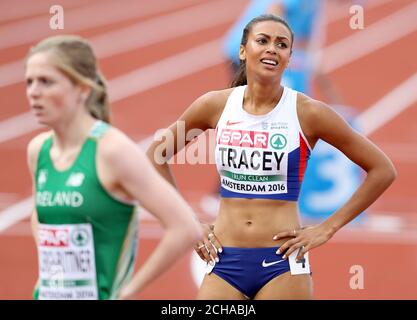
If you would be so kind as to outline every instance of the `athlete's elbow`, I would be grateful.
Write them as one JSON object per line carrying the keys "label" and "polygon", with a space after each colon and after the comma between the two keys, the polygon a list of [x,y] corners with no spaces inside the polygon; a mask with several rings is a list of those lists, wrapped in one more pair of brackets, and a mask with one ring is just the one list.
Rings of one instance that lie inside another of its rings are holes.
{"label": "athlete's elbow", "polygon": [[379,175],[378,174],[380,181],[381,185],[388,187],[393,183],[397,176],[397,171],[394,165],[393,165],[391,161],[390,161],[382,168],[381,169]]}
{"label": "athlete's elbow", "polygon": [[189,246],[192,246],[196,244],[203,236],[203,231],[200,224],[194,219],[188,217],[186,218],[184,217],[181,222],[177,227],[177,231],[180,236],[182,237],[184,242],[189,244]]}
{"label": "athlete's elbow", "polygon": [[193,219],[192,221],[188,220],[186,224],[185,223],[183,227],[184,229],[184,234],[187,235],[187,241],[191,243],[193,245],[203,238],[203,231],[201,225]]}
{"label": "athlete's elbow", "polygon": [[393,183],[395,179],[396,179],[398,174],[396,169],[393,165],[390,167],[389,174],[389,184]]}

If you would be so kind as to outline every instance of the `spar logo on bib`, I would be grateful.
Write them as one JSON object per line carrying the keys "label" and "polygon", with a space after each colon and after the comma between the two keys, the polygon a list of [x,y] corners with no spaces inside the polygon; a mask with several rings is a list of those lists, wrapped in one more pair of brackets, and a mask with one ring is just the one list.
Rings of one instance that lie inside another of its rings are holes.
{"label": "spar logo on bib", "polygon": [[87,230],[82,228],[77,228],[73,230],[71,236],[71,240],[74,245],[78,247],[85,246],[89,243],[90,239],[90,238],[89,234]]}
{"label": "spar logo on bib", "polygon": [[268,148],[268,143],[269,133],[267,132],[256,131],[242,130],[237,130],[223,129],[220,135],[218,140],[218,144],[238,147],[261,148],[265,149]]}
{"label": "spar logo on bib", "polygon": [[287,145],[287,141],[286,137],[282,134],[275,134],[271,136],[270,141],[271,146],[275,149],[279,150],[283,149]]}
{"label": "spar logo on bib", "polygon": [[49,247],[68,247],[69,245],[69,230],[67,229],[51,228],[39,228],[38,231],[39,244],[40,246]]}

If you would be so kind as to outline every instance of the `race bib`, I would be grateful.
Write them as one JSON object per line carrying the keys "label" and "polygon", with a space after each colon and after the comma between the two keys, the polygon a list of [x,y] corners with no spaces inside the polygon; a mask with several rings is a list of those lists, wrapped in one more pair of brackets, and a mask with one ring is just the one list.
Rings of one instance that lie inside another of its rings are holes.
{"label": "race bib", "polygon": [[54,225],[39,224],[38,229],[39,282],[39,300],[94,300],[98,299],[94,245],[92,228],[91,224]]}
{"label": "race bib", "polygon": [[287,181],[288,171],[288,155],[289,151],[287,130],[254,131],[242,130],[234,130],[227,128],[220,132],[217,143],[218,167],[221,178],[221,184],[224,189],[238,193],[270,195],[288,193]]}
{"label": "race bib", "polygon": [[305,253],[304,255],[304,259],[299,262],[296,261],[296,258],[299,252],[299,250],[295,250],[288,258],[290,266],[291,275],[307,274],[311,274],[310,267],[309,256],[309,252]]}

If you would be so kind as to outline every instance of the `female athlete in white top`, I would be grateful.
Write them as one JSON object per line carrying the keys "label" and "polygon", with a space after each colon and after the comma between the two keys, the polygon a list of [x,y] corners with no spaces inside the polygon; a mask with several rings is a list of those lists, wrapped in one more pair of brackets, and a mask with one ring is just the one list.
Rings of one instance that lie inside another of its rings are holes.
{"label": "female athlete in white top", "polygon": [[[206,93],[193,102],[179,119],[185,123],[186,132],[197,127],[203,130],[217,128],[217,165],[221,179],[221,199],[219,213],[212,227],[206,226],[205,240],[196,244],[196,250],[202,259],[215,265],[211,273],[206,275],[198,294],[198,299],[312,299],[312,281],[308,260],[308,251],[327,242],[341,228],[371,205],[395,179],[396,172],[391,162],[384,153],[366,138],[355,131],[334,111],[324,103],[281,86],[281,77],[290,60],[294,38],[291,29],[285,21],[275,15],[262,15],[250,21],[244,30],[240,48],[241,66],[233,88]],[[331,216],[320,224],[302,228],[297,209],[298,192],[309,153],[320,138],[334,146],[368,173],[366,178],[349,200]],[[156,152],[162,143],[155,141],[148,150],[148,156],[164,177],[174,183],[167,164],[160,164]],[[175,122],[169,128],[176,138],[178,129]],[[173,153],[179,152],[176,145]]]}

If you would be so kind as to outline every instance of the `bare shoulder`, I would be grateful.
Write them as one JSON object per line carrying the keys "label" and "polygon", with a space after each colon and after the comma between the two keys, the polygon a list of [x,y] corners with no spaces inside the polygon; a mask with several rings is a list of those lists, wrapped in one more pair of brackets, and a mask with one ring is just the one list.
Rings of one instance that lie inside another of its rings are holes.
{"label": "bare shoulder", "polygon": [[314,99],[301,93],[298,93],[297,100],[297,111],[301,126],[304,132],[304,134],[312,139],[322,138],[323,134],[325,134],[327,129],[336,125],[347,125],[343,118],[332,108],[324,102]]}
{"label": "bare shoulder", "polygon": [[199,101],[206,106],[213,108],[224,108],[224,106],[230,94],[233,90],[235,88],[229,88],[225,89],[213,91],[210,91],[204,94],[197,99]]}
{"label": "bare shoulder", "polygon": [[126,154],[140,148],[126,135],[126,134],[117,128],[111,127],[104,135],[99,141],[98,148],[98,155],[104,159],[111,162],[115,161],[119,158]]}
{"label": "bare shoulder", "polygon": [[126,134],[117,128],[111,127],[99,141],[97,147],[97,169],[98,175],[102,183],[110,192],[114,192],[120,198],[128,200],[135,198],[131,194],[127,194],[119,188],[129,181],[133,181],[135,178],[141,180],[143,176],[147,175],[152,167],[150,162],[146,156],[145,152]]}
{"label": "bare shoulder", "polygon": [[231,93],[235,88],[227,88],[225,89],[216,91],[212,91],[213,96],[214,94],[214,99],[217,99],[217,102],[223,105],[223,107],[229,97]]}
{"label": "bare shoulder", "polygon": [[307,120],[311,118],[314,120],[315,118],[319,117],[324,113],[328,112],[331,108],[326,104],[322,101],[316,100],[304,94],[299,92],[297,96],[297,111],[300,118],[307,119]]}
{"label": "bare shoulder", "polygon": [[184,114],[182,115],[180,119],[190,122],[190,126],[197,127],[202,129],[215,128],[220,117],[223,111],[228,98],[233,89],[232,87],[227,89],[220,90],[214,91],[210,91],[202,95],[194,101]]}
{"label": "bare shoulder", "polygon": [[27,158],[29,167],[32,172],[36,166],[36,162],[41,148],[46,139],[52,135],[52,131],[47,131],[39,134],[30,140],[30,141],[27,146]]}
{"label": "bare shoulder", "polygon": [[319,138],[339,149],[346,151],[347,146],[351,145],[355,142],[362,141],[357,144],[363,143],[364,138],[360,133],[353,129],[341,115],[330,106],[322,102],[300,94],[297,109],[301,127],[311,146],[314,146]]}

